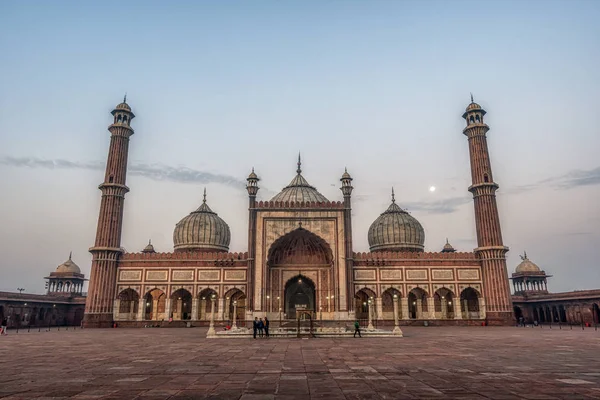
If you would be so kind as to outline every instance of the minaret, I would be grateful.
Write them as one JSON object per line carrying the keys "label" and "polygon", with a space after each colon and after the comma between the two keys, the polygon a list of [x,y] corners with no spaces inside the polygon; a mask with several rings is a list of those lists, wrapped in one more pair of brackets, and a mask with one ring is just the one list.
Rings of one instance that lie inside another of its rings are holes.
{"label": "minaret", "polygon": [[117,263],[122,252],[121,247],[121,239],[124,198],[129,189],[125,184],[126,180],[129,139],[134,132],[130,125],[131,120],[135,117],[126,101],[126,96],[122,102],[111,112],[115,119],[108,129],[111,134],[111,138],[104,182],[99,187],[102,193],[95,245],[89,250],[92,255],[92,261],[88,292],[83,323],[85,327],[111,327],[113,322],[113,306],[116,293]]}
{"label": "minaret", "polygon": [[485,124],[483,119],[486,112],[481,106],[474,102],[471,94],[471,102],[462,116],[466,121],[467,125],[462,132],[468,137],[472,178],[472,184],[468,190],[473,194],[478,247],[474,250],[481,261],[483,286],[483,294],[485,302],[486,318],[489,324],[500,325],[512,324],[514,318],[506,262],[506,254],[509,249],[503,245],[500,223],[495,193],[499,186],[494,182],[492,172],[486,137],[489,127]]}
{"label": "minaret", "polygon": [[248,237],[248,258],[247,281],[246,295],[247,295],[247,311],[252,312],[254,309],[254,285],[255,263],[256,239],[256,196],[259,189],[258,185],[259,179],[252,167],[252,171],[247,180],[247,189],[249,196],[249,214]]}
{"label": "minaret", "polygon": [[347,304],[346,308],[351,314],[354,310],[354,296],[350,296],[350,293],[354,293],[353,272],[353,254],[352,231],[352,223],[351,216],[352,212],[351,203],[351,194],[353,190],[352,179],[346,168],[340,180],[342,184],[340,190],[342,191],[344,199],[344,230],[345,234],[344,241],[346,265],[347,294]]}

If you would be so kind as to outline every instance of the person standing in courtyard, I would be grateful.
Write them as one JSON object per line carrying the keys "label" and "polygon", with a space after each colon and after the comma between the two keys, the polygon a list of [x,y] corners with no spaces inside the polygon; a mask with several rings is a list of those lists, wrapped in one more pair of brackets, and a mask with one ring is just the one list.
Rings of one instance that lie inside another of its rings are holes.
{"label": "person standing in courtyard", "polygon": [[264,322],[264,326],[265,334],[266,338],[269,338],[269,321],[267,317],[265,315]]}
{"label": "person standing in courtyard", "polygon": [[0,331],[1,335],[6,335],[7,323],[7,318],[5,317],[4,316],[1,322]]}
{"label": "person standing in courtyard", "polygon": [[257,336],[258,324],[258,317],[255,317],[255,320],[253,322],[253,337],[255,340]]}
{"label": "person standing in courtyard", "polygon": [[354,327],[355,329],[353,337],[356,337],[357,332],[358,334],[361,339],[360,325],[358,320],[356,320],[354,324]]}
{"label": "person standing in courtyard", "polygon": [[263,333],[264,328],[264,323],[262,317],[259,321],[258,319],[258,329],[259,337],[261,337],[262,339],[264,332]]}

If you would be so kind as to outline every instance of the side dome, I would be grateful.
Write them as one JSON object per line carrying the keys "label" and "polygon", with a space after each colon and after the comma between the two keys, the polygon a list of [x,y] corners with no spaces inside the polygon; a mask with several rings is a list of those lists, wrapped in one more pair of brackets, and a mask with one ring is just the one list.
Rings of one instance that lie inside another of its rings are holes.
{"label": "side dome", "polygon": [[276,202],[328,202],[327,198],[317,191],[315,187],[311,186],[301,174],[301,160],[299,154],[298,161],[297,174],[291,182],[279,193],[272,198],[271,201]]}
{"label": "side dome", "polygon": [[198,209],[191,213],[176,224],[173,236],[174,246],[175,251],[228,252],[231,237],[229,225],[208,207],[206,201],[206,189],[204,192],[203,203]]}
{"label": "side dome", "polygon": [[151,244],[151,240],[149,240],[148,245],[140,252],[145,253],[154,253],[156,252],[153,245]]}
{"label": "side dome", "polygon": [[542,273],[541,269],[534,263],[528,259],[526,252],[525,251],[523,256],[520,256],[522,260],[521,262],[516,268],[515,272],[518,273]]}
{"label": "side dome", "polygon": [[456,251],[453,246],[449,243],[448,239],[446,237],[446,243],[441,251],[443,253],[452,253],[456,252]]}
{"label": "side dome", "polygon": [[58,266],[55,272],[55,273],[68,274],[81,274],[81,271],[78,265],[72,261],[72,253],[70,253],[68,260]]}
{"label": "side dome", "polygon": [[407,212],[399,207],[395,202],[394,193],[392,189],[392,202],[388,209],[379,216],[371,225],[368,232],[368,240],[371,251],[400,251],[423,252],[425,237],[424,230],[421,224]]}

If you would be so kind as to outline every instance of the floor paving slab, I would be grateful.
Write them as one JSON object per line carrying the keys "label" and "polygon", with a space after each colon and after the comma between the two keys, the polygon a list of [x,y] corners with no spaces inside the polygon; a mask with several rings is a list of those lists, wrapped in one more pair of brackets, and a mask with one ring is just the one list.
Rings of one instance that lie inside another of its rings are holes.
{"label": "floor paving slab", "polygon": [[242,399],[246,400],[343,399],[600,399],[600,331],[504,327],[405,327],[403,338],[376,338],[262,339],[206,340],[206,329],[137,329],[69,330],[12,334],[0,338],[0,357],[4,370],[0,377],[0,396],[1,400],[32,399],[179,399]]}

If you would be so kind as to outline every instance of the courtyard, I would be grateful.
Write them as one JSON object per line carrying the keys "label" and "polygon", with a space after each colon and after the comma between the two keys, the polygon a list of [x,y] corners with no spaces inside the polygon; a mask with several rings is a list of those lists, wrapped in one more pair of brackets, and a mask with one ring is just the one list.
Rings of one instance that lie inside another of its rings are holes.
{"label": "courtyard", "polygon": [[152,328],[143,329],[67,330],[9,332],[8,336],[0,337],[0,358],[2,365],[0,376],[0,399],[227,399],[423,399],[427,398],[480,399],[600,399],[600,331],[588,328],[541,328],[449,327],[403,327],[405,338],[257,339],[208,340],[205,328],[180,329]]}

